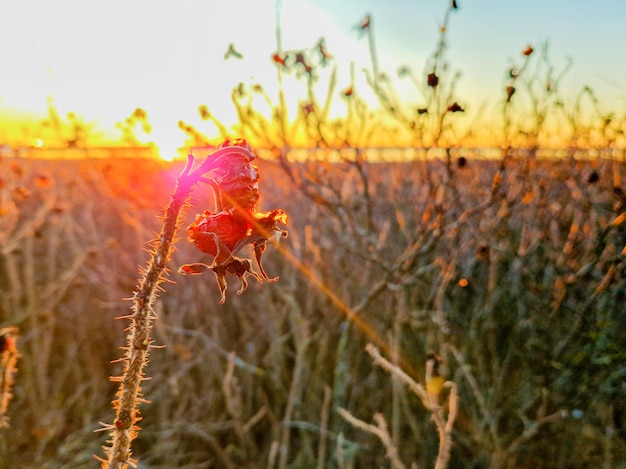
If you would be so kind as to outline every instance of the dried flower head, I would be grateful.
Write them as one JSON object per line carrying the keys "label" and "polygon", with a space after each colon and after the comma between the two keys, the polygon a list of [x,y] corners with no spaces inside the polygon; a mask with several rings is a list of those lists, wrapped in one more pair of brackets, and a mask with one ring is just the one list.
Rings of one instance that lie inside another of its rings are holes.
{"label": "dried flower head", "polygon": [[458,112],[464,112],[465,110],[456,102],[452,103],[454,104],[449,105],[447,109],[448,111],[453,113]]}
{"label": "dried flower head", "polygon": [[286,64],[286,56],[277,52],[273,54],[272,59],[273,62],[282,66],[285,66]]}
{"label": "dried flower head", "polygon": [[323,65],[324,65],[333,57],[326,49],[325,39],[321,38],[318,42],[317,45],[320,56],[320,60]]}
{"label": "dried flower head", "polygon": [[197,215],[195,221],[187,229],[187,234],[190,241],[194,243],[199,250],[220,259],[225,255],[227,260],[239,242],[247,237],[250,231],[249,224],[245,219],[237,218],[231,211],[223,211],[216,213],[206,211],[202,214]]}
{"label": "dried flower head", "polygon": [[515,87],[509,85],[509,86],[506,87],[506,92],[507,96],[506,101],[508,103],[510,102],[512,97],[516,90]]}
{"label": "dried flower head", "polygon": [[369,29],[371,25],[371,17],[368,13],[361,21],[357,26],[357,29],[361,31],[365,31]]}
{"label": "dried flower head", "polygon": [[[224,303],[227,285],[226,274],[237,276],[242,284],[238,294],[246,290],[248,285],[246,277],[251,275],[258,281],[276,282],[278,277],[270,278],[262,267],[262,256],[267,247],[267,242],[275,242],[287,235],[287,231],[281,229],[280,225],[287,225],[287,214],[281,209],[276,209],[269,212],[258,212],[255,207],[260,194],[258,185],[260,177],[258,168],[251,163],[256,156],[253,150],[244,139],[225,141],[219,148],[232,148],[233,152],[222,152],[214,168],[206,177],[215,192],[218,209],[215,213],[208,210],[196,216],[194,221],[187,229],[187,237],[199,250],[212,256],[212,264],[197,263],[185,264],[179,268],[179,272],[186,275],[197,275],[211,269],[216,276],[221,295],[220,303]],[[256,262],[261,275],[255,272],[250,261],[236,256],[238,252],[247,245],[252,245]]]}
{"label": "dried flower head", "polygon": [[428,74],[427,79],[427,84],[429,87],[436,88],[438,85],[439,81],[439,77],[433,72]]}

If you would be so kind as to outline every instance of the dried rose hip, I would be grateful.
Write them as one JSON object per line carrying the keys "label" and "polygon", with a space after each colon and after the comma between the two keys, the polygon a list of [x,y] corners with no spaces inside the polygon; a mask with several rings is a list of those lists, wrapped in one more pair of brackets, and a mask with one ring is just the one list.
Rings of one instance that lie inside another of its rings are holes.
{"label": "dried rose hip", "polygon": [[[221,295],[220,303],[225,302],[226,282],[226,275],[233,275],[239,278],[242,286],[237,293],[242,293],[249,286],[246,277],[251,275],[260,282],[264,279],[269,282],[277,281],[278,277],[270,278],[262,267],[262,256],[266,249],[268,240],[274,242],[287,235],[287,231],[282,230],[278,224],[287,224],[287,215],[281,208],[266,212],[257,212],[256,205],[260,195],[259,188],[260,175],[257,167],[251,163],[256,156],[252,149],[244,139],[231,140],[227,139],[218,149],[212,157],[212,168],[205,176],[205,182],[209,183],[215,192],[217,209],[215,214],[208,210],[196,216],[195,220],[187,229],[188,238],[203,252],[214,256],[211,265],[200,263],[185,264],[179,268],[179,273],[186,275],[197,275],[211,269],[216,276]],[[254,256],[261,274],[256,273],[248,259],[241,259],[234,255],[245,246],[253,244]]]}
{"label": "dried rose hip", "polygon": [[228,250],[230,256],[238,242],[244,239],[250,234],[251,226],[245,219],[237,218],[230,212],[224,211],[217,213],[212,213],[206,210],[203,214],[197,215],[195,220],[187,229],[188,238],[203,252],[216,256],[220,247],[220,241]]}

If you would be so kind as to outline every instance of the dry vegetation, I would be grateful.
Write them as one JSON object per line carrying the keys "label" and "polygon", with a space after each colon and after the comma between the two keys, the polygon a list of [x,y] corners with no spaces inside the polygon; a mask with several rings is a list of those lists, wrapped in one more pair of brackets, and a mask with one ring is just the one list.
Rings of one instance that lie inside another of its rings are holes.
{"label": "dry vegetation", "polygon": [[[270,285],[251,284],[248,291],[218,306],[219,292],[211,277],[180,277],[175,267],[198,258],[194,247],[181,240],[170,264],[172,284],[156,303],[155,343],[167,347],[152,352],[144,389],[143,419],[134,452],[144,468],[259,467],[380,467],[389,464],[382,440],[354,426],[338,413],[340,407],[362,422],[383,422],[402,467],[433,467],[439,449],[436,428],[418,397],[398,378],[375,366],[365,347],[370,342],[414,380],[423,384],[430,350],[442,356],[441,375],[457,385],[459,400],[449,467],[619,467],[626,464],[624,389],[625,200],[614,184],[625,177],[623,160],[553,161],[511,159],[503,172],[498,162],[468,160],[465,165],[418,162],[371,165],[346,153],[342,164],[261,161],[263,206],[283,206],[290,215],[290,236],[283,253],[273,250],[266,260],[269,274],[280,274],[280,282]],[[146,243],[160,227],[158,218],[181,167],[156,163],[118,160],[44,161],[4,159],[1,163],[2,229],[0,271],[0,326],[19,326],[18,347],[22,355],[9,409],[10,427],[2,432],[0,467],[57,468],[94,467],[93,454],[101,454],[101,434],[94,433],[100,421],[111,421],[115,385],[107,378],[120,373],[117,359],[125,324],[112,318],[127,314],[129,303],[122,301],[135,289],[138,265],[146,264]],[[196,189],[187,219],[209,205],[209,190]],[[438,397],[445,408],[446,390]]]}
{"label": "dry vegetation", "polygon": [[[234,88],[240,135],[269,150],[258,163],[262,174],[259,210],[282,206],[289,215],[289,239],[266,254],[265,269],[281,281],[267,285],[251,282],[249,289],[219,305],[220,291],[211,276],[185,277],[176,272],[181,265],[212,260],[181,238],[168,265],[170,281],[154,305],[157,319],[145,344],[154,345],[142,387],[140,431],[132,449],[141,469],[260,468],[538,468],[553,469],[626,467],[626,327],[626,220],[624,118],[605,112],[586,86],[572,102],[564,99],[559,85],[565,71],[552,67],[547,48],[525,48],[502,86],[500,128],[493,130],[499,158],[487,161],[461,144],[475,129],[461,136],[454,122],[466,111],[454,88],[460,76],[445,63],[446,33],[455,2],[446,11],[437,46],[421,75],[404,66],[397,74],[416,83],[424,102],[412,108],[399,102],[391,79],[379,70],[369,16],[358,27],[371,49],[372,65],[366,76],[382,107],[374,113],[360,96],[354,81],[337,94],[336,69],[322,40],[310,50],[278,50],[273,56],[279,80],[302,80],[305,99],[291,121],[282,88],[274,103],[259,84]],[[74,160],[44,160],[4,157],[0,162],[0,334],[18,334],[15,344],[2,341],[0,468],[67,469],[98,467],[105,436],[94,431],[116,419],[112,404],[124,363],[118,360],[128,321],[113,319],[128,315],[141,270],[150,257],[149,242],[162,230],[160,219],[183,165],[139,159],[88,158],[81,123],[65,141]],[[399,135],[426,158],[385,163],[365,158],[366,148],[388,139]],[[195,187],[183,226],[213,204],[213,194],[208,186]],[[149,131],[147,114],[139,109],[120,126],[130,142],[138,125]],[[556,133],[568,140],[561,159],[543,159],[540,154]],[[332,98],[339,93],[348,110],[344,120],[329,119]],[[202,131],[180,121],[191,145],[207,144]],[[292,158],[297,140],[316,147],[308,159]],[[319,97],[315,84],[322,73],[330,75],[328,92]],[[199,107],[201,117],[227,132],[206,105]],[[256,110],[259,96],[272,109],[269,118]]]}

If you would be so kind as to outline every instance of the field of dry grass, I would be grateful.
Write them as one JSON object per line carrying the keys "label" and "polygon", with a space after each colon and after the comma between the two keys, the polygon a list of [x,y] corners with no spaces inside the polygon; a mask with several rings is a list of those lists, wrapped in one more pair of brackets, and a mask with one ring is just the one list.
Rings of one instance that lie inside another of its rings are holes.
{"label": "field of dry grass", "polygon": [[[370,343],[416,382],[423,384],[430,351],[442,358],[437,371],[459,391],[449,468],[626,468],[626,335],[625,330],[626,264],[625,165],[622,161],[510,159],[503,169],[497,161],[466,160],[373,164],[357,160],[338,164],[258,162],[262,172],[260,208],[283,207],[289,215],[289,238],[280,244],[283,252],[270,247],[265,260],[268,274],[281,276],[277,284],[252,284],[240,297],[231,286],[226,304],[218,306],[219,292],[212,276],[183,277],[176,271],[181,264],[208,260],[180,234],[165,290],[156,302],[155,344],[166,346],[152,350],[143,394],[141,431],[132,448],[141,468],[389,468],[388,447],[396,449],[394,467],[434,467],[439,440],[429,412],[400,379],[377,366],[364,348]],[[18,371],[7,411],[9,426],[0,432],[0,468],[95,468],[106,436],[93,431],[114,418],[111,403],[117,387],[108,377],[118,375],[126,321],[113,318],[127,314],[141,266],[147,261],[146,243],[153,239],[181,165],[140,160],[34,160],[5,158],[0,164],[0,327],[18,326]],[[197,188],[185,217],[187,223],[211,204],[209,188]],[[385,422],[389,443],[349,422],[339,408],[365,423]],[[446,387],[436,397],[444,407],[450,395]]]}

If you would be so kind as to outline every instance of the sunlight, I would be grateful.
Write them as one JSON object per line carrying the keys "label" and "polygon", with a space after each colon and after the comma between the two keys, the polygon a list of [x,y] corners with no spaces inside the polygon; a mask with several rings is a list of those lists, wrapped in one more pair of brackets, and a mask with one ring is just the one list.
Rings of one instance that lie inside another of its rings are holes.
{"label": "sunlight", "polygon": [[135,135],[140,144],[151,147],[153,155],[165,161],[171,161],[185,157],[184,149],[186,144],[184,135],[180,129],[170,125],[166,117],[161,114],[151,115],[148,111],[146,118],[149,123],[149,132],[139,135]]}
{"label": "sunlight", "polygon": [[[391,346],[387,342],[381,335],[377,333],[371,325],[366,322],[360,314],[361,306],[353,307],[349,305],[332,290],[334,289],[321,279],[307,266],[281,244],[277,243],[274,246],[280,254],[314,285],[317,290],[331,301],[345,317],[346,321],[354,325],[378,348],[382,350],[388,355],[392,354]],[[415,368],[411,361],[406,359],[402,354],[397,357],[401,367],[413,376],[417,375]]]}
{"label": "sunlight", "polygon": [[162,140],[164,141],[150,142],[153,149],[153,153],[160,158],[165,161],[172,161],[178,159],[182,157],[182,147],[179,145],[170,141]]}

